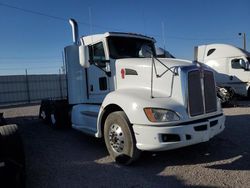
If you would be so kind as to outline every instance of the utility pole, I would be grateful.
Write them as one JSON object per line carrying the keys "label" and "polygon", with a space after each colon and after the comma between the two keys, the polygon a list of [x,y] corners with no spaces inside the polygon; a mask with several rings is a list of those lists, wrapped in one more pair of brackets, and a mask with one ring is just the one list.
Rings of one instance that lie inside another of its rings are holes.
{"label": "utility pole", "polygon": [[239,36],[243,36],[243,49],[246,50],[246,33],[245,32],[243,33],[238,33]]}
{"label": "utility pole", "polygon": [[62,70],[62,74],[66,74],[66,68],[64,55],[64,51],[62,51],[62,63],[63,61]]}
{"label": "utility pole", "polygon": [[25,69],[25,78],[26,84],[27,98],[29,104],[31,102],[30,89],[29,84],[28,71],[29,70]]}

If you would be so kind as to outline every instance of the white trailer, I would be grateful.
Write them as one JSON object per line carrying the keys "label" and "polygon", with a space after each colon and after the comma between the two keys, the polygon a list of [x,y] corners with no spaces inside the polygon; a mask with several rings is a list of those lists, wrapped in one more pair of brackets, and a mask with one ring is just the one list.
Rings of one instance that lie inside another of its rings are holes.
{"label": "white trailer", "polygon": [[234,93],[242,96],[246,96],[250,97],[250,69],[249,65],[250,61],[250,53],[240,48],[231,45],[225,44],[210,44],[208,45],[204,45],[198,46],[198,61],[203,63],[213,69],[215,74],[215,79],[218,85],[227,89],[230,89],[234,91]]}
{"label": "white trailer", "polygon": [[137,159],[141,151],[157,151],[173,149],[208,141],[213,137],[223,131],[225,119],[219,101],[216,96],[214,76],[212,71],[186,60],[167,58],[157,59],[154,45],[155,39],[146,36],[135,34],[110,32],[78,38],[76,21],[72,20],[74,44],[69,46],[65,47],[65,57],[67,68],[68,101],[42,101],[48,105],[41,105],[40,116],[50,121],[52,125],[60,125],[69,111],[72,128],[105,140],[106,146],[112,158],[116,161],[128,164]]}

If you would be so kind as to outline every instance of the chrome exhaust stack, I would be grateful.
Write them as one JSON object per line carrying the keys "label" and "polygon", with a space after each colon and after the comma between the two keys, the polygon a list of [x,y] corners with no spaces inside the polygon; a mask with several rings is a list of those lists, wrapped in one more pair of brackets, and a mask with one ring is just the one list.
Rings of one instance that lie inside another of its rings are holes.
{"label": "chrome exhaust stack", "polygon": [[70,20],[69,18],[69,22],[72,28],[73,43],[76,45],[78,45],[79,39],[78,29],[78,25],[76,21],[75,20],[71,18]]}

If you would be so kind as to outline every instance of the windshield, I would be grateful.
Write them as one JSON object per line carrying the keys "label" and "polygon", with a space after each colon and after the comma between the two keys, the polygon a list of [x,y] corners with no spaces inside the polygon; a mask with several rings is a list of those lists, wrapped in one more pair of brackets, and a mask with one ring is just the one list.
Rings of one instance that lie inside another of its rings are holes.
{"label": "windshield", "polygon": [[140,58],[151,57],[151,55],[155,56],[154,42],[150,40],[143,39],[137,38],[127,37],[123,37],[111,36],[108,38],[108,42],[110,57],[114,59],[127,58]]}

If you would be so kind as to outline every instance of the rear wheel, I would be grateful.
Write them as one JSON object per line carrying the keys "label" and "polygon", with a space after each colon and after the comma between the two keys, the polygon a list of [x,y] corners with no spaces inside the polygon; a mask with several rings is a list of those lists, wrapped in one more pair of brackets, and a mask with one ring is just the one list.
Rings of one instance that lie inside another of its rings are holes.
{"label": "rear wheel", "polygon": [[124,112],[120,111],[118,111],[110,114],[107,118],[105,122],[104,129],[104,133],[105,143],[110,155],[114,161],[115,160],[118,164],[119,163],[126,165],[127,165],[139,158],[140,152],[136,147],[136,142],[135,140],[134,133],[127,117]]}
{"label": "rear wheel", "polygon": [[57,119],[55,113],[51,113],[50,116],[50,124],[52,128],[58,128],[59,127]]}
{"label": "rear wheel", "polygon": [[4,118],[3,113],[0,113],[0,126],[6,125],[6,122]]}
{"label": "rear wheel", "polygon": [[49,123],[50,121],[50,114],[51,108],[50,110],[51,106],[51,100],[42,100],[41,103],[39,113],[39,118],[41,118],[44,122]]}
{"label": "rear wheel", "polygon": [[41,104],[39,115],[40,118],[42,119],[53,128],[71,127],[71,123],[70,114],[71,107],[69,105],[67,100],[43,100]]}
{"label": "rear wheel", "polygon": [[67,101],[63,100],[59,101],[54,101],[53,105],[51,107],[50,119],[50,123],[53,128],[70,128],[71,126],[70,110],[70,106],[68,105]]}

